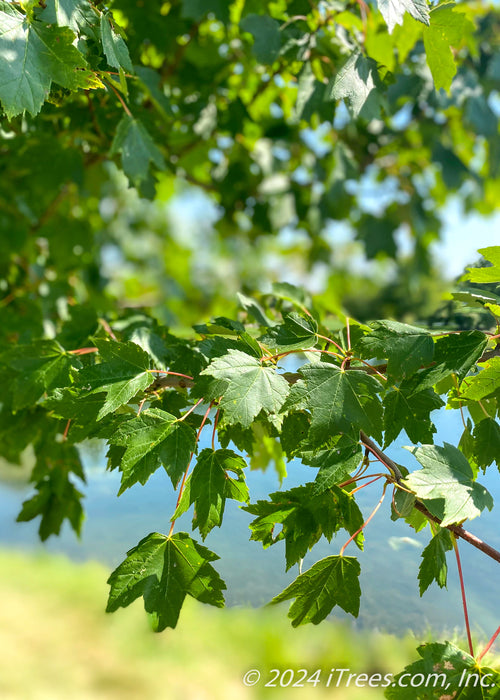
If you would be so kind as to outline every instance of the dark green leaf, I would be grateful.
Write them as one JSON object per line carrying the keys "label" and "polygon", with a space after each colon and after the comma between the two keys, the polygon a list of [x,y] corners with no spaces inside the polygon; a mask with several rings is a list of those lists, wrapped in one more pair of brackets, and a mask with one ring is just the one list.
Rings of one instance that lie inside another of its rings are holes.
{"label": "dark green leaf", "polygon": [[279,351],[286,351],[296,349],[307,349],[316,346],[318,327],[316,321],[311,317],[302,316],[295,312],[292,312],[283,316],[284,322],[282,325],[275,326],[264,336],[260,338],[263,343]]}
{"label": "dark green leaf", "polygon": [[373,332],[360,339],[357,346],[362,350],[364,357],[388,358],[387,372],[392,378],[401,379],[411,375],[423,365],[429,364],[433,360],[434,350],[434,341],[428,332],[424,329],[392,321],[378,321],[371,324]]}
{"label": "dark green leaf", "polygon": [[453,549],[452,535],[449,530],[440,528],[422,552],[422,561],[420,565],[418,577],[420,593],[421,597],[433,581],[436,581],[440,588],[446,587],[447,581],[447,573],[446,552]]}
{"label": "dark green leaf", "polygon": [[281,41],[280,26],[278,22],[268,15],[263,15],[249,14],[239,23],[242,31],[251,33],[254,39],[253,51],[257,60],[261,63],[268,64],[272,64],[278,57],[281,46]]}
{"label": "dark green leaf", "polygon": [[303,376],[307,393],[307,406],[312,412],[311,437],[320,442],[325,442],[331,437],[339,432],[360,429],[380,439],[382,423],[382,407],[377,395],[381,388],[379,381],[363,372],[352,370],[343,370],[329,363],[320,362],[301,367],[300,372]]}
{"label": "dark green leaf", "polygon": [[71,357],[67,355],[57,342],[48,340],[42,340],[29,345],[18,345],[13,349],[2,354],[0,360],[16,372],[13,384],[13,408],[17,410],[33,405],[41,398],[44,393],[57,386],[63,385],[69,382],[69,372],[72,362]]}
{"label": "dark green leaf", "polygon": [[430,418],[429,413],[441,407],[445,404],[438,395],[431,389],[416,393],[403,386],[395,387],[385,395],[383,400],[384,408],[384,446],[388,445],[396,439],[403,428],[412,442],[431,443],[436,429]]}
{"label": "dark green leaf", "polygon": [[327,617],[336,605],[357,618],[361,593],[358,580],[360,572],[360,567],[356,558],[350,557],[331,556],[317,562],[310,569],[299,576],[281,593],[272,599],[271,604],[276,604],[286,600],[295,599],[288,613],[294,627],[311,622],[317,624]]}
{"label": "dark green leaf", "polygon": [[137,119],[124,115],[118,125],[109,155],[121,154],[122,167],[124,172],[135,185],[139,184],[147,178],[151,162],[159,169],[165,169],[165,162],[162,154],[141,122]]}
{"label": "dark green leaf", "polygon": [[[265,548],[285,539],[287,570],[305,556],[323,535],[330,541],[333,536],[340,528],[344,528],[352,535],[359,529],[363,522],[363,517],[356,504],[354,498],[336,486],[317,492],[314,484],[307,484],[287,491],[270,494],[270,501],[260,501],[242,508],[256,517],[249,526],[252,532],[251,540],[261,541]],[[362,547],[362,536],[356,538],[357,546]],[[274,530],[277,525],[281,526],[281,530],[275,534]]]}
{"label": "dark green leaf", "polygon": [[195,514],[193,520],[193,528],[198,527],[203,539],[216,526],[220,527],[222,523],[226,499],[230,498],[244,503],[248,503],[249,495],[244,474],[245,462],[242,457],[228,449],[214,450],[207,448],[200,453],[195,467],[186,484],[181,501],[173,517],[174,520],[187,510],[194,502],[195,506]]}
{"label": "dark green leaf", "polygon": [[475,460],[478,466],[484,469],[495,461],[500,469],[500,427],[497,422],[492,418],[485,418],[475,425],[473,433],[473,452]]}
{"label": "dark green leaf", "polygon": [[219,557],[189,537],[187,533],[182,532],[169,537],[152,532],[127,553],[127,557],[109,577],[110,592],[106,611],[110,612],[129,605],[141,595],[144,599],[144,607],[152,617],[155,631],[159,632],[168,627],[175,627],[186,595],[190,595],[201,602],[220,607],[225,606],[222,592],[226,587],[224,583],[210,563]]}
{"label": "dark green leaf", "polygon": [[104,52],[109,65],[118,69],[123,69],[128,72],[132,73],[134,71],[127,46],[119,34],[116,33],[111,24],[109,17],[104,13],[102,13],[100,23],[100,34]]}

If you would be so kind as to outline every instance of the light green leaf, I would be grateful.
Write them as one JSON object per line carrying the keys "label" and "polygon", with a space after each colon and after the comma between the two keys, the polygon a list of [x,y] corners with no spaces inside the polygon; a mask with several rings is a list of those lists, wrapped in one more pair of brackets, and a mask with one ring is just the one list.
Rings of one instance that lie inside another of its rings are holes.
{"label": "light green leaf", "polygon": [[426,25],[429,25],[429,7],[426,0],[377,0],[378,7],[386,22],[391,34],[396,24],[402,25],[405,13],[408,12],[413,18]]}
{"label": "light green leaf", "polygon": [[489,246],[491,247],[482,248],[477,251],[491,264],[486,267],[468,268],[466,278],[472,282],[480,284],[489,283],[500,284],[500,246]]}
{"label": "light green leaf", "polygon": [[133,73],[133,67],[128,50],[127,46],[121,36],[115,32],[111,24],[109,17],[103,12],[100,21],[100,32],[103,48],[108,64],[118,69],[122,68],[129,73]]}
{"label": "light green leaf", "polygon": [[361,117],[370,120],[379,116],[381,102],[380,81],[377,70],[376,63],[372,60],[365,57],[355,50],[327,87],[325,100],[335,100],[346,99],[351,113],[356,118]]}
{"label": "light green leaf", "polygon": [[176,519],[194,503],[195,507],[195,513],[193,521],[193,528],[198,527],[203,538],[216,526],[221,526],[227,497],[247,504],[249,497],[243,469],[247,466],[243,458],[232,451],[227,449],[214,450],[206,448],[199,455],[196,466],[187,481],[181,501],[172,519]]}
{"label": "light green leaf", "polygon": [[485,363],[484,368],[476,375],[472,377],[468,377],[462,384],[461,395],[463,398],[473,400],[480,400],[497,391],[500,387],[500,357],[493,357]]}
{"label": "light green leaf", "polygon": [[311,435],[313,439],[324,442],[337,433],[361,429],[379,439],[381,438],[382,422],[382,406],[377,395],[381,388],[380,382],[364,372],[352,370],[342,370],[338,367],[329,363],[319,362],[301,367],[299,372],[303,375],[307,397],[307,407],[312,412]]}
{"label": "light green leaf", "polygon": [[151,162],[159,169],[165,168],[165,162],[162,154],[141,122],[137,119],[124,115],[119,123],[109,155],[121,154],[122,166],[125,173],[134,184],[138,184],[147,178]]}
{"label": "light green leaf", "polygon": [[493,500],[487,489],[474,480],[472,468],[463,453],[449,443],[444,443],[443,447],[428,445],[409,449],[422,465],[423,469],[412,472],[402,482],[416,494],[417,498],[421,499],[431,513],[442,520],[442,527],[478,517],[484,508],[493,509]]}
{"label": "light green leaf", "polygon": [[420,565],[418,574],[420,595],[421,597],[434,580],[436,581],[440,588],[446,587],[447,581],[447,571],[446,552],[453,549],[452,536],[449,530],[441,527],[422,552],[422,561]]}
{"label": "light green leaf", "polygon": [[433,77],[436,90],[443,88],[448,92],[457,70],[452,48],[458,48],[466,35],[474,31],[474,26],[464,13],[456,10],[455,4],[450,2],[439,5],[433,8],[430,13],[430,26],[424,28],[423,35],[427,61]]}
{"label": "light green leaf", "polygon": [[49,93],[52,82],[72,90],[104,87],[97,77],[90,71],[83,56],[73,44],[74,34],[69,28],[47,25],[35,20],[30,21],[9,3],[0,2],[0,99],[7,116],[11,118],[26,111],[35,116],[40,110]]}
{"label": "light green leaf", "polygon": [[219,406],[224,410],[224,420],[229,423],[240,423],[247,428],[262,409],[269,413],[277,413],[284,402],[289,391],[288,382],[273,368],[264,366],[258,359],[238,350],[230,349],[226,355],[214,359],[210,364],[201,374],[213,376],[216,380],[211,386],[211,398],[222,396]]}
{"label": "light green leaf", "polygon": [[359,584],[360,565],[356,558],[352,557],[330,556],[314,564],[310,569],[299,576],[283,591],[272,599],[271,604],[276,604],[286,600],[296,599],[290,608],[288,615],[292,620],[293,628],[310,622],[317,624],[327,617],[333,608],[338,604],[344,611],[358,617],[361,592]]}
{"label": "light green leaf", "polygon": [[210,563],[219,558],[218,556],[189,537],[187,533],[181,532],[170,537],[157,533],[151,533],[127,553],[127,557],[115,570],[108,579],[110,590],[106,612],[112,612],[121,607],[126,607],[139,597],[143,597],[145,610],[152,615],[154,630],[159,632],[168,627],[175,628],[186,594],[202,602],[219,607],[225,606],[222,591],[227,587]]}

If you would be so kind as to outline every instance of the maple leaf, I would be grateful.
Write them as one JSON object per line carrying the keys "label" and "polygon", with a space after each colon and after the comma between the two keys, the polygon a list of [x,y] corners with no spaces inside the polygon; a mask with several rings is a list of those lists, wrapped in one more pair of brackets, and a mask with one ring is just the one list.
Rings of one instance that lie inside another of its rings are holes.
{"label": "maple leaf", "polygon": [[216,381],[211,383],[210,390],[212,398],[222,397],[219,406],[224,412],[224,421],[228,423],[241,423],[244,427],[248,427],[261,410],[271,413],[277,413],[283,404],[289,392],[289,384],[274,368],[265,366],[256,358],[238,350],[230,349],[226,355],[215,358],[201,374],[213,376]]}
{"label": "maple leaf", "polygon": [[220,557],[195,541],[186,533],[180,532],[170,537],[157,533],[151,533],[126,553],[127,557],[113,572],[108,580],[110,590],[106,612],[112,612],[121,607],[126,607],[139,597],[143,596],[145,609],[152,617],[154,630],[159,632],[168,627],[175,628],[186,594],[202,602],[219,607],[225,606],[222,592],[226,587],[224,582],[210,563]]}
{"label": "maple leaf", "polygon": [[493,499],[485,487],[474,481],[472,468],[463,453],[449,443],[444,443],[443,447],[428,445],[409,449],[423,466],[423,469],[412,472],[402,482],[415,493],[417,498],[421,499],[432,514],[441,519],[442,526],[460,523],[465,520],[477,517],[486,506],[490,511],[493,506]]}
{"label": "maple leaf", "polygon": [[316,563],[308,570],[300,575],[284,590],[272,599],[271,604],[276,604],[286,600],[295,599],[290,608],[288,615],[292,620],[292,626],[296,627],[310,622],[317,624],[327,617],[333,608],[338,604],[344,611],[358,617],[361,592],[359,584],[360,565],[355,557],[329,556]]}

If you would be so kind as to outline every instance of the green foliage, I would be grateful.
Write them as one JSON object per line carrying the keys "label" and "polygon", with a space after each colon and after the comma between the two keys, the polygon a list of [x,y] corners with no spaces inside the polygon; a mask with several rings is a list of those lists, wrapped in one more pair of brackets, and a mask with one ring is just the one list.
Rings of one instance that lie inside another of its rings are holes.
{"label": "green foliage", "polygon": [[[402,673],[395,676],[394,681],[386,692],[386,697],[390,700],[429,700],[443,698],[443,690],[452,696],[465,700],[479,698],[486,700],[498,697],[498,693],[500,686],[500,674],[496,671],[485,666],[478,665],[474,658],[465,653],[449,642],[443,643],[430,643],[419,647],[418,652],[421,657],[419,661],[407,666]],[[428,683],[419,688],[405,680],[413,678],[423,678],[430,679]]]}
{"label": "green foliage", "polygon": [[292,599],[296,601],[290,606],[289,616],[294,627],[311,622],[316,625],[326,618],[336,604],[351,615],[358,616],[360,597],[361,593],[358,580],[360,569],[358,561],[353,557],[331,556],[317,562],[307,571],[300,575],[281,593],[272,599],[273,604]]}
{"label": "green foliage", "polygon": [[224,605],[223,591],[226,587],[210,563],[219,557],[190,538],[188,534],[182,532],[169,537],[152,532],[127,553],[127,557],[111,575],[108,582],[111,587],[106,611],[111,612],[128,605],[140,596],[144,597],[144,607],[151,617],[153,628],[159,632],[168,627],[175,627],[186,595],[205,603],[220,607]]}
{"label": "green foliage", "polygon": [[[1,455],[16,462],[30,446],[37,460],[31,477],[36,494],[23,505],[19,520],[39,518],[41,539],[57,534],[66,520],[78,535],[84,513],[74,479],[85,479],[77,445],[89,438],[107,441],[108,468],[122,472],[119,495],[163,467],[179,494],[169,533],[144,537],[110,576],[109,612],[141,597],[157,631],[176,625],[186,595],[220,608],[225,585],[212,565],[218,556],[175,528],[177,518],[194,506],[192,525],[204,539],[223,525],[226,499],[236,500],[254,517],[250,535],[266,547],[284,539],[286,567],[300,565],[323,535],[335,549],[342,529],[351,536],[338,552],[313,564],[271,602],[291,601],[292,625],[321,622],[337,606],[357,617],[360,601],[360,563],[343,552],[353,540],[360,548],[370,519],[360,513],[355,497],[360,488],[382,489],[375,510],[392,489],[392,515],[419,531],[430,520],[436,534],[424,551],[418,580],[422,594],[433,581],[445,586],[451,535],[478,544],[460,525],[494,506],[491,495],[475,478],[497,458],[500,375],[498,340],[500,253],[496,247],[481,250],[490,264],[467,272],[468,287],[458,297],[487,315],[480,326],[426,328],[383,317],[365,326],[367,308],[380,310],[337,259],[327,232],[334,221],[343,223],[370,260],[400,266],[383,293],[412,310],[431,265],[431,244],[440,237],[440,209],[456,192],[464,196],[466,209],[489,213],[497,207],[500,183],[498,119],[493,107],[498,91],[497,9],[446,3],[430,6],[422,0],[382,1],[367,13],[365,4],[210,0],[181,0],[149,6],[129,0],[114,0],[104,9],[85,0],[0,3],[0,86],[2,154],[0,296]],[[283,481],[289,460],[296,458],[316,471],[307,483],[251,504],[244,469],[275,467]],[[267,274],[284,243],[303,272],[325,271],[326,286],[319,298]],[[165,208],[189,187],[205,192],[204,213],[210,201],[213,220],[173,231]],[[445,403],[450,410],[469,411],[459,446],[435,445],[432,412]],[[471,666],[467,657],[447,645],[427,645],[414,669],[442,664],[454,684],[454,672]],[[404,429],[423,468],[410,472],[383,453]],[[369,211],[363,190],[393,191]],[[415,250],[405,258],[398,242],[397,229],[406,230]],[[363,316],[354,322],[342,304],[350,293]],[[241,281],[248,292],[228,301]],[[197,453],[202,432],[212,446]],[[262,285],[268,292],[254,298],[248,291]],[[411,697],[400,686],[387,697]]]}
{"label": "green foliage", "polygon": [[444,443],[443,447],[430,445],[414,448],[411,451],[422,465],[423,469],[412,472],[405,480],[406,484],[426,506],[430,512],[439,517],[443,526],[462,522],[467,519],[472,519],[478,516],[484,508],[493,509],[493,499],[485,487],[475,481],[472,469],[466,458],[461,451],[448,443]]}

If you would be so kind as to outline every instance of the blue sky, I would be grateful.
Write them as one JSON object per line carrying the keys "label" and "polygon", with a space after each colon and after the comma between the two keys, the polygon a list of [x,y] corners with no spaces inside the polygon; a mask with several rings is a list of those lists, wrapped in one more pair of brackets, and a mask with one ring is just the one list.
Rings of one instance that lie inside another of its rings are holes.
{"label": "blue sky", "polygon": [[495,245],[500,245],[500,212],[488,218],[476,214],[464,215],[457,200],[448,205],[444,219],[445,225],[443,229],[441,242],[434,245],[434,252],[443,269],[444,274],[449,278],[453,278],[461,274],[465,266],[479,259],[478,249]]}

